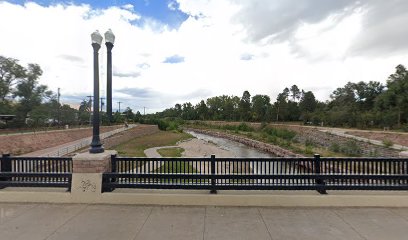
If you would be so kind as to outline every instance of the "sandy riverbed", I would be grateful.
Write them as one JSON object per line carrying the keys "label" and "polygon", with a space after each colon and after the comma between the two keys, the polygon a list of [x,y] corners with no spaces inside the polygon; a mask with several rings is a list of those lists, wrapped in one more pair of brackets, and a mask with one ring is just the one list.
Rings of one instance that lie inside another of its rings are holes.
{"label": "sandy riverbed", "polygon": [[209,157],[213,154],[217,156],[218,157],[234,157],[233,153],[222,148],[210,142],[205,141],[200,139],[193,138],[186,141],[183,141],[177,145],[185,150],[182,154],[183,157]]}
{"label": "sandy riverbed", "polygon": [[223,149],[215,144],[207,141],[195,138],[193,138],[180,142],[174,146],[164,146],[147,149],[144,152],[147,157],[162,157],[157,152],[158,149],[179,147],[184,149],[184,152],[182,153],[182,157],[210,157],[213,153],[217,157],[235,157],[233,152]]}

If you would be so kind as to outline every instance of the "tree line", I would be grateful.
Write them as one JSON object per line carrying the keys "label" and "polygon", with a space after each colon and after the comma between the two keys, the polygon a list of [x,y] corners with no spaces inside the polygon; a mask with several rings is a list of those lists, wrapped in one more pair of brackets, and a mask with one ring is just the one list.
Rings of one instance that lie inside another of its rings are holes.
{"label": "tree line", "polygon": [[[55,126],[68,124],[73,125],[89,124],[91,117],[91,111],[92,101],[88,100],[83,100],[80,104],[79,109],[73,109],[70,105],[58,103],[58,94],[48,89],[48,86],[40,84],[38,80],[42,76],[43,72],[41,68],[38,64],[28,64],[27,67],[22,66],[17,59],[0,56],[0,115],[15,115],[15,119],[6,124],[0,121],[0,128],[11,127],[33,127],[54,125]],[[124,116],[116,112],[113,119],[117,122],[124,122]],[[102,119],[107,124],[107,119],[106,114],[102,113]]]}
{"label": "tree line", "polygon": [[[374,81],[353,83],[349,82],[333,91],[328,101],[318,101],[312,91],[304,91],[296,85],[283,89],[274,101],[267,95],[251,95],[248,91],[244,91],[241,97],[224,95],[201,100],[196,106],[189,102],[177,104],[173,107],[149,116],[142,116],[140,112],[134,113],[129,107],[122,113],[114,113],[114,122],[132,121],[147,122],[149,118],[178,118],[186,120],[211,120],[234,121],[275,122],[301,121],[307,124],[364,128],[377,127],[403,128],[408,131],[408,70],[402,65],[398,65],[394,73],[389,76],[385,84]],[[73,108],[66,104],[60,104],[56,93],[49,90],[47,86],[39,84],[39,78],[44,74],[39,64],[29,64],[25,67],[21,65],[17,59],[0,56],[0,115],[15,115],[16,119],[8,126],[46,125],[53,124],[63,125],[68,124],[88,124],[90,120],[92,101],[83,99],[78,110]],[[106,115],[102,112],[101,117],[103,123],[107,121]],[[5,125],[0,122],[0,128]]]}
{"label": "tree line", "polygon": [[353,83],[349,82],[333,91],[329,100],[323,102],[316,99],[315,94],[311,91],[304,91],[296,85],[283,89],[273,103],[268,95],[251,95],[248,91],[244,91],[241,97],[223,95],[202,100],[194,106],[189,102],[183,103],[155,114],[154,117],[165,118],[180,118],[186,120],[211,120],[234,121],[275,122],[301,121],[307,124],[364,128],[377,127],[403,128],[408,130],[408,70],[402,65],[398,65],[394,73],[389,76],[385,84],[375,81]]}
{"label": "tree line", "polygon": [[[91,115],[93,104],[91,99],[85,99],[80,102],[78,110],[67,104],[61,104],[58,100],[58,93],[53,92],[45,85],[39,84],[39,79],[43,73],[41,67],[37,64],[28,63],[27,67],[21,65],[17,59],[5,57],[0,55],[0,115],[15,115],[15,119],[6,124],[0,121],[0,128],[11,127],[30,127],[49,126],[78,125],[89,124],[92,119]],[[140,120],[142,116],[139,111],[135,114],[128,106],[123,113],[117,112],[113,113],[113,123],[122,123],[125,121]],[[101,112],[101,120],[103,124],[110,124],[105,112]]]}

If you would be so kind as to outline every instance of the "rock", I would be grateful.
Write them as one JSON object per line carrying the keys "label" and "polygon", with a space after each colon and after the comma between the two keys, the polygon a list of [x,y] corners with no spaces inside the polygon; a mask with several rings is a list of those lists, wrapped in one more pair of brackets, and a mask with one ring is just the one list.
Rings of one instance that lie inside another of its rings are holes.
{"label": "rock", "polygon": [[404,151],[399,153],[399,157],[404,158],[408,158],[408,151]]}

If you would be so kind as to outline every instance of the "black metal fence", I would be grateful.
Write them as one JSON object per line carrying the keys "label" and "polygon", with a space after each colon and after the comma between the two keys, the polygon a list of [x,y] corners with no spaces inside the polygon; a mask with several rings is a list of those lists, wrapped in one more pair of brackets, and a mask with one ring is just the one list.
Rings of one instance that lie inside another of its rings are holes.
{"label": "black metal fence", "polygon": [[16,157],[8,155],[2,155],[0,158],[0,188],[11,187],[61,187],[71,189],[72,171],[72,158],[56,157]]}
{"label": "black metal fence", "polygon": [[216,158],[212,156],[208,158],[129,158],[112,156],[112,172],[103,174],[103,184],[104,192],[117,188],[180,189],[207,189],[214,193],[218,190],[314,190],[324,193],[328,190],[408,190],[408,159],[396,158],[321,158],[318,154],[311,158]]}

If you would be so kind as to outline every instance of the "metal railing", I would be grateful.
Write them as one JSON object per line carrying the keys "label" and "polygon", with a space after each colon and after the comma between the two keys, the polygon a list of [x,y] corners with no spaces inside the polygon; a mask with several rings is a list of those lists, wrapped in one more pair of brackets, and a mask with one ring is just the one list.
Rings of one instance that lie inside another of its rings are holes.
{"label": "metal railing", "polygon": [[11,187],[61,187],[70,189],[72,180],[72,158],[52,157],[13,157],[7,154],[3,154],[0,158],[0,188]]}
{"label": "metal railing", "polygon": [[103,187],[105,192],[118,188],[177,189],[207,189],[214,193],[218,190],[315,190],[323,194],[328,190],[408,190],[408,159],[396,158],[321,158],[318,154],[310,158],[216,158],[212,156],[208,158],[128,158],[112,156],[112,172],[103,174]]}

